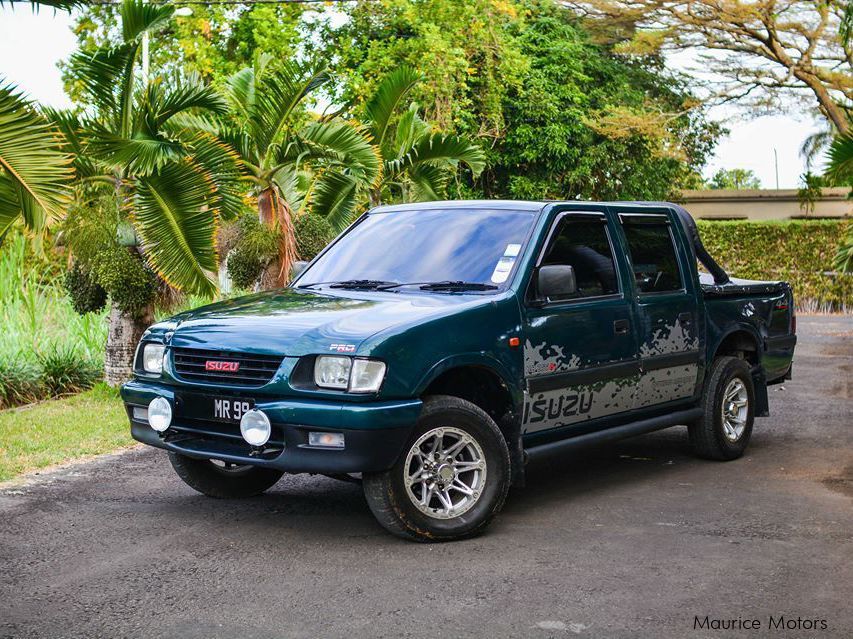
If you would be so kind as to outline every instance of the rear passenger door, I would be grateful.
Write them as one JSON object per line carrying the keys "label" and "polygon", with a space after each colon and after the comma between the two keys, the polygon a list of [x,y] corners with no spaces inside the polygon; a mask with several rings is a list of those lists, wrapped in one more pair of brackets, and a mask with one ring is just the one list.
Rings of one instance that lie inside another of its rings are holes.
{"label": "rear passenger door", "polygon": [[[625,291],[627,280],[621,277],[614,254],[613,233],[619,229],[601,212],[560,212],[553,221],[532,273],[523,310],[524,326],[524,360],[526,387],[522,429],[524,433],[531,433],[585,422],[631,409],[639,371],[636,337],[630,293]],[[535,288],[539,266],[556,264],[573,266],[578,292],[562,299],[540,300]]]}
{"label": "rear passenger door", "polygon": [[698,379],[700,358],[700,333],[704,325],[698,313],[697,289],[682,241],[675,241],[680,229],[672,212],[666,209],[653,213],[621,212],[619,216],[623,231],[634,282],[640,359],[640,378],[634,400],[634,408],[641,409],[693,397]]}

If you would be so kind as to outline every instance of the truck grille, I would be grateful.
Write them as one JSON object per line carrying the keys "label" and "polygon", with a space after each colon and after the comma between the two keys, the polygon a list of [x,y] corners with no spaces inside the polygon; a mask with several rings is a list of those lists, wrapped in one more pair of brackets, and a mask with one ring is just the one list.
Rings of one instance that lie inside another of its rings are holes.
{"label": "truck grille", "polygon": [[[271,380],[280,366],[284,358],[280,356],[251,354],[184,348],[172,348],[175,373],[179,377],[188,381],[206,383],[252,387],[262,386]],[[238,363],[237,371],[223,370],[226,366],[220,366],[218,370],[209,370],[207,362]]]}

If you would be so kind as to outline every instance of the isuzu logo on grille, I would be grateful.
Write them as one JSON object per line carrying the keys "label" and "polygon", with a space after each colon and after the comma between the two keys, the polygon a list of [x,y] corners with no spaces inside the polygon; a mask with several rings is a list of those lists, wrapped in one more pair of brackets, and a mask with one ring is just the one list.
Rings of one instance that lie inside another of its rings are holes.
{"label": "isuzu logo on grille", "polygon": [[240,366],[240,362],[222,361],[213,361],[209,360],[205,362],[205,371],[227,372],[232,373],[238,371]]}

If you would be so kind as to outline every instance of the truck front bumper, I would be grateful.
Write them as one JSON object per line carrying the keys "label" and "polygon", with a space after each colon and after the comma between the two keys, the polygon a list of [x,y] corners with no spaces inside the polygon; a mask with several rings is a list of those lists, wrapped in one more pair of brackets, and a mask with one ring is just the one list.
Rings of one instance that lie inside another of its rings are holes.
{"label": "truck front bumper", "polygon": [[[255,398],[255,407],[268,415],[273,427],[270,441],[261,449],[254,448],[243,440],[238,424],[214,422],[175,411],[176,394],[179,401],[183,389],[141,381],[130,381],[122,387],[121,392],[131,424],[131,433],[134,439],[146,444],[192,457],[215,459],[233,463],[268,467],[291,473],[313,473],[334,474],[383,471],[391,467],[401,454],[423,406],[421,400],[405,400],[357,403],[320,400]],[[156,397],[164,397],[172,404],[175,415],[169,428],[163,434],[153,430],[146,420],[134,417],[135,409],[144,409]],[[344,433],[344,448],[311,447],[307,435],[312,431]]]}

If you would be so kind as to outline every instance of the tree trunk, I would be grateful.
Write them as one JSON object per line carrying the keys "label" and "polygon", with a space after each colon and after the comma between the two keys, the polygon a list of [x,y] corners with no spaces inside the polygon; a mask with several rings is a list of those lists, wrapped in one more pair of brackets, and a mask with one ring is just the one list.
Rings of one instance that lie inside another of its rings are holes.
{"label": "tree trunk", "polygon": [[273,186],[262,191],[258,197],[258,208],[260,221],[270,228],[277,230],[280,234],[279,249],[277,257],[271,261],[261,276],[259,286],[261,290],[268,290],[283,287],[288,283],[293,263],[297,258],[296,242],[291,209]]}
{"label": "tree trunk", "polygon": [[109,324],[105,357],[105,380],[108,385],[115,387],[131,378],[132,373],[135,350],[143,333],[153,322],[153,306],[149,306],[139,315],[124,313],[112,304],[109,317]]}

